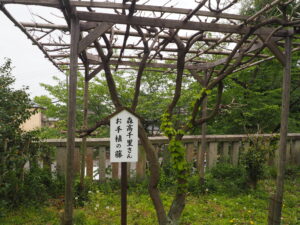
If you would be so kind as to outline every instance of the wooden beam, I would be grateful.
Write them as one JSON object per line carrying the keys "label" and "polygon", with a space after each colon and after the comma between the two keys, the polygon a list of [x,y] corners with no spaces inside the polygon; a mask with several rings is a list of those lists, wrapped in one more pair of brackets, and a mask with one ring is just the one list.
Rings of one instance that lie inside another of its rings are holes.
{"label": "wooden beam", "polygon": [[70,22],[71,28],[71,47],[70,68],[69,85],[68,92],[69,90],[68,105],[68,119],[67,125],[68,129],[67,134],[67,167],[66,176],[65,195],[65,199],[64,224],[72,224],[73,216],[73,178],[74,174],[73,172],[74,156],[75,146],[76,116],[76,99],[77,81],[78,59],[78,45],[80,33],[79,22],[76,17],[72,17]]}
{"label": "wooden beam", "polygon": [[[145,26],[160,27],[172,29],[180,29],[201,31],[201,30],[213,32],[229,33],[244,34],[250,31],[251,27],[250,26],[240,25],[219,24],[215,23],[193,22],[185,22],[176,20],[155,18],[138,17],[134,16],[128,17],[129,16],[100,13],[88,12],[78,11],[77,14],[79,19],[81,20],[97,22],[109,22],[117,24],[127,24],[135,26]],[[267,35],[273,32],[273,28],[263,27],[256,30],[253,34],[262,34]],[[273,36],[287,36],[288,32],[285,30],[280,30],[275,32]]]}
{"label": "wooden beam", "polygon": [[103,66],[101,65],[99,66],[95,69],[87,76],[87,80],[89,81],[99,73],[103,68]]}
{"label": "wooden beam", "polygon": [[281,50],[280,50],[275,42],[270,38],[267,37],[269,36],[263,35],[258,35],[260,39],[264,42],[269,49],[274,55],[283,66],[285,65],[286,61],[285,57]]}
{"label": "wooden beam", "polygon": [[[200,70],[207,69],[210,64],[211,63],[204,63],[192,64],[190,63],[185,65],[185,69],[194,70]],[[162,68],[177,69],[177,65],[175,64],[156,63],[148,63],[147,62],[146,67],[158,68]],[[140,64],[140,62],[126,61],[111,60],[108,62],[112,65],[123,65],[127,66],[138,67]],[[101,64],[101,60],[99,56],[87,53],[87,56],[90,64]]]}
{"label": "wooden beam", "polygon": [[[70,6],[81,7],[93,7],[97,8],[116,9],[129,9],[131,5],[125,4],[106,2],[84,1],[70,1]],[[135,5],[135,10],[155,12],[169,13],[176,14],[189,14],[191,10],[182,8],[170,7],[159,6],[149,5]],[[8,4],[16,4],[37,5],[55,7],[59,7],[59,2],[56,0],[0,0],[2,2]],[[195,13],[195,16],[201,16],[221,18],[228,19],[245,21],[250,17],[246,16],[224,13],[220,13],[200,10]]]}
{"label": "wooden beam", "polygon": [[[129,9],[130,5],[123,4],[117,3],[106,2],[84,1],[73,1],[72,0],[71,5],[81,7],[93,7],[98,8],[119,9]],[[192,10],[188,9],[172,7],[157,6],[151,5],[135,5],[135,10],[157,12],[159,12],[177,14],[189,14]],[[207,11],[200,10],[195,13],[195,16],[199,16],[214,17],[228,19],[239,20],[243,20],[243,21],[248,19],[248,16],[231,14],[225,13],[219,13]]]}
{"label": "wooden beam", "polygon": [[64,72],[63,71],[50,56],[48,53],[41,44],[37,41],[35,39],[26,29],[23,25],[18,22],[8,11],[1,3],[0,5],[0,9],[16,27],[17,27],[31,40],[33,44],[37,45],[37,46],[42,52],[45,56],[45,57],[49,59],[52,64],[62,72]]}
{"label": "wooden beam", "polygon": [[59,4],[58,0],[0,0],[1,3],[8,4],[15,4],[32,5],[37,5],[42,6],[55,7],[59,8]]}
{"label": "wooden beam", "polygon": [[[248,54],[259,49],[263,47],[263,43],[259,43],[254,45],[245,53],[243,53],[244,56],[248,56],[246,55]],[[220,59],[215,61],[210,65],[211,67],[212,68],[222,64],[226,63],[227,59],[227,57]],[[235,54],[232,58],[233,59],[235,59],[241,56],[241,52],[240,54],[239,52]]]}
{"label": "wooden beam", "polygon": [[98,38],[108,30],[115,24],[111,23],[108,23],[105,22],[101,23],[92,31],[85,37],[79,42],[78,53],[80,53],[86,49],[89,46]]}
{"label": "wooden beam", "polygon": [[274,196],[271,197],[269,213],[268,220],[268,225],[277,225],[281,224],[281,218],[283,201],[284,189],[284,182],[286,162],[286,152],[288,128],[288,121],[290,101],[291,76],[291,66],[292,56],[291,52],[292,44],[292,37],[287,37],[285,47],[285,60],[286,60],[284,68],[282,86],[282,96],[280,132],[278,167],[277,167],[276,190]]}

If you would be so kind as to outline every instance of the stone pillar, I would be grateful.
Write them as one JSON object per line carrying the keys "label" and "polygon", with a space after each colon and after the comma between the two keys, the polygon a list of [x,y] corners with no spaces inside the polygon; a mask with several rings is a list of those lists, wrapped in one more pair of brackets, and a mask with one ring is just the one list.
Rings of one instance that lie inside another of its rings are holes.
{"label": "stone pillar", "polygon": [[119,163],[111,163],[112,169],[112,178],[114,179],[118,179],[119,177]]}
{"label": "stone pillar", "polygon": [[239,142],[233,142],[232,151],[231,157],[232,163],[232,164],[236,166],[237,164],[238,166],[239,158],[239,153],[241,145],[242,144],[238,141]]}
{"label": "stone pillar", "polygon": [[295,140],[292,146],[293,157],[293,161],[296,165],[300,166],[300,140],[296,140],[296,142]]}
{"label": "stone pillar", "polygon": [[194,152],[194,143],[190,143],[186,144],[186,159],[188,163],[192,163],[193,162]]}
{"label": "stone pillar", "polygon": [[136,175],[138,179],[143,178],[144,178],[145,174],[146,164],[146,160],[145,151],[143,147],[141,146],[139,146],[138,159],[138,161],[136,165]]}
{"label": "stone pillar", "polygon": [[207,168],[209,169],[215,166],[217,162],[218,158],[218,142],[210,142],[209,144],[209,148],[207,154],[208,158],[207,156]]}
{"label": "stone pillar", "polygon": [[65,175],[66,167],[66,160],[67,152],[66,147],[57,147],[56,154],[56,170],[59,175]]}
{"label": "stone pillar", "polygon": [[106,173],[105,174],[106,164],[106,147],[104,146],[100,146],[99,149],[99,178],[100,182],[105,181],[105,177]]}
{"label": "stone pillar", "polygon": [[73,166],[74,165],[73,167],[74,171],[74,175],[76,175],[80,174],[80,150],[77,146],[74,151],[74,162]]}
{"label": "stone pillar", "polygon": [[86,174],[89,178],[93,179],[93,148],[91,147],[87,147],[86,156]]}

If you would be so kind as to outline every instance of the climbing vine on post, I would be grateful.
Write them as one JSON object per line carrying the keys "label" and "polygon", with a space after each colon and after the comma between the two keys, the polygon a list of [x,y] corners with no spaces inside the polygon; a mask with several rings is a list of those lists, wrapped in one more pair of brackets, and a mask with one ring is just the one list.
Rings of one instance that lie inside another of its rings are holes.
{"label": "climbing vine on post", "polygon": [[161,127],[160,127],[165,136],[167,136],[169,139],[168,151],[170,152],[171,160],[171,164],[176,173],[177,179],[181,179],[183,182],[178,183],[178,191],[181,192],[185,192],[187,187],[187,183],[186,181],[188,177],[188,164],[186,160],[185,153],[185,148],[182,142],[181,138],[184,134],[184,131],[181,129],[175,129],[170,117],[170,114],[166,113],[162,115],[161,120]]}

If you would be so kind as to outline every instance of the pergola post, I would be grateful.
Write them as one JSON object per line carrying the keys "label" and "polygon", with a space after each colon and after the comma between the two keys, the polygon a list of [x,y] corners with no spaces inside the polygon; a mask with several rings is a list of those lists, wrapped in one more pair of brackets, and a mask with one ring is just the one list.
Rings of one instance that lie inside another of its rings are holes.
{"label": "pergola post", "polygon": [[62,223],[64,225],[72,225],[73,223],[72,219],[73,215],[73,179],[74,173],[73,175],[74,153],[75,146],[76,116],[76,97],[77,81],[78,59],[78,45],[80,32],[79,21],[77,17],[73,15],[71,18],[71,37],[70,60],[70,66],[69,87],[68,110],[68,119],[67,124],[68,128],[67,135],[67,167],[66,174],[65,197],[65,204],[64,215]]}
{"label": "pergola post", "polygon": [[268,225],[280,225],[281,221],[282,204],[283,200],[284,184],[284,178],[286,162],[286,149],[288,126],[289,107],[290,97],[291,75],[291,60],[292,40],[292,36],[287,36],[285,44],[285,61],[283,77],[282,92],[281,120],[280,134],[279,153],[277,173],[276,187],[276,191],[274,195],[270,201],[270,207],[268,219]]}
{"label": "pergola post", "polygon": [[[84,91],[84,97],[83,102],[84,100],[83,107],[83,129],[87,129],[88,127],[88,99],[89,95],[88,91],[89,87],[89,82],[88,78],[89,72],[89,68],[87,64],[85,67],[85,72]],[[84,183],[85,169],[86,162],[85,164],[86,158],[86,153],[87,145],[86,141],[87,137],[86,136],[82,138],[81,153],[81,162],[80,167],[81,165],[80,171],[81,169],[80,176],[80,185],[83,191],[84,187]]]}

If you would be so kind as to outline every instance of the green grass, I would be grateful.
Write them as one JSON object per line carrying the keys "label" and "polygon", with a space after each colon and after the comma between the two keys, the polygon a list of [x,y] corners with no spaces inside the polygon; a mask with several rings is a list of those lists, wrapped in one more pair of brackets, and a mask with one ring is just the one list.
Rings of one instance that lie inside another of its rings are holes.
{"label": "green grass", "polygon": [[[267,224],[267,213],[269,196],[273,189],[275,182],[270,180],[265,180],[260,183],[256,191],[249,191],[245,194],[234,195],[232,194],[212,193],[208,190],[207,194],[198,196],[188,195],[185,209],[180,224],[185,225],[219,225],[234,224],[238,225],[249,224]],[[85,202],[85,206],[76,208],[74,214],[74,223],[77,225],[106,225],[110,224],[115,225],[120,224],[120,195],[116,192],[107,194],[99,191],[88,193],[90,201]],[[41,207],[20,207],[19,209],[9,210],[0,219],[0,225],[54,225],[59,224],[59,220],[62,210],[60,205],[54,205],[53,202],[47,206]],[[158,224],[152,202],[147,194],[139,194],[132,192],[128,197],[128,225],[153,225]],[[300,225],[300,178],[287,180],[285,186],[284,203],[282,219],[282,224],[287,225]],[[172,196],[167,193],[162,193],[163,202],[168,206],[171,204]]]}

